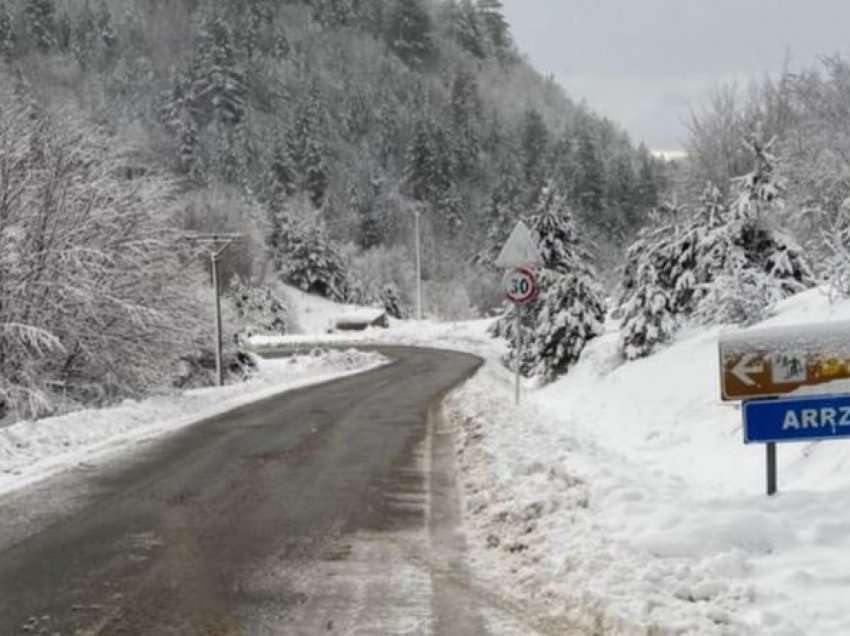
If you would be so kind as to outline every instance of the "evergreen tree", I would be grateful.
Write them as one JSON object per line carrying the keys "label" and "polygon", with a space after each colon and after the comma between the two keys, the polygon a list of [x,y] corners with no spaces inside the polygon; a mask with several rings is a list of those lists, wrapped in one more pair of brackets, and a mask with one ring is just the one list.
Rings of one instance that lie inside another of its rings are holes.
{"label": "evergreen tree", "polygon": [[719,190],[711,184],[707,186],[694,215],[687,220],[676,206],[667,205],[660,208],[657,227],[642,232],[627,254],[623,289],[618,312],[623,315],[623,354],[627,359],[648,355],[673,334],[676,323],[689,318],[712,324],[732,322],[747,324],[761,320],[777,301],[814,285],[814,279],[804,254],[795,243],[766,220],[782,205],[782,184],[775,179],[772,163],[762,145],[752,144],[755,162],[754,171],[732,181],[735,191],[729,204],[723,204]]}
{"label": "evergreen tree", "polygon": [[269,247],[273,261],[282,280],[308,293],[316,294],[338,302],[346,302],[350,300],[352,292],[352,282],[349,277],[345,263],[337,246],[328,236],[324,226],[320,223],[300,221],[295,219],[284,210],[272,216],[272,231],[269,236]]}
{"label": "evergreen tree", "polygon": [[315,0],[313,3],[313,11],[315,20],[324,26],[333,27],[343,27],[352,25],[356,17],[355,0]]}
{"label": "evergreen tree", "polygon": [[101,0],[96,19],[99,42],[99,45],[107,56],[114,50],[117,42],[117,35],[112,24],[112,17],[108,6],[104,0]]}
{"label": "evergreen tree", "polygon": [[548,129],[541,114],[535,109],[530,109],[525,112],[520,135],[521,152],[523,159],[522,171],[525,178],[529,202],[535,201],[543,187],[548,170],[547,161],[550,140]]}
{"label": "evergreen tree", "polygon": [[30,39],[30,44],[43,53],[49,52],[56,44],[55,27],[55,9],[54,0],[25,0],[24,9],[27,32]]}
{"label": "evergreen tree", "polygon": [[652,209],[659,204],[658,181],[654,161],[649,151],[643,143],[638,147],[637,154],[638,163],[637,176],[637,187],[638,203],[641,208],[646,210]]}
{"label": "evergreen tree", "polygon": [[455,184],[455,176],[454,161],[455,149],[447,132],[441,124],[426,116],[419,119],[414,126],[414,133],[407,152],[406,180],[413,198],[422,202],[427,202],[437,207],[446,202]]}
{"label": "evergreen tree", "polygon": [[325,156],[326,150],[323,138],[325,122],[325,109],[323,100],[317,85],[314,85],[297,107],[287,137],[287,149],[298,176],[298,189],[308,193],[315,207],[320,208],[324,201],[329,182],[329,178]]}
{"label": "evergreen tree", "polygon": [[503,56],[505,52],[509,51],[512,46],[512,40],[508,23],[503,14],[503,3],[499,0],[478,0],[477,5],[481,20],[493,44],[498,52]]}
{"label": "evergreen tree", "polygon": [[461,70],[456,75],[452,83],[451,108],[455,144],[456,166],[458,177],[462,179],[471,176],[477,167],[480,148],[477,126],[481,108],[477,85],[473,74],[465,70]]}
{"label": "evergreen tree", "polygon": [[294,163],[289,151],[286,137],[279,129],[274,138],[271,160],[269,165],[273,194],[275,198],[286,198],[295,194],[297,181]]}
{"label": "evergreen tree", "polygon": [[658,275],[651,259],[640,259],[635,272],[635,293],[631,295],[622,307],[623,320],[621,330],[621,350],[628,361],[648,356],[655,352],[660,344],[667,342],[672,336],[677,326],[668,289],[659,283]]}
{"label": "evergreen tree", "polygon": [[485,219],[487,230],[485,249],[474,258],[475,262],[486,267],[493,267],[494,262],[517,222],[521,217],[523,212],[522,197],[523,193],[522,186],[518,177],[518,172],[512,162],[507,162],[505,167],[500,170],[501,176],[499,181],[490,196],[485,213]]}
{"label": "evergreen tree", "polygon": [[428,64],[433,58],[436,52],[433,36],[433,24],[427,3],[423,0],[392,0],[387,22],[387,40],[390,47],[404,62],[413,67],[419,68]]}
{"label": "evergreen tree", "polygon": [[177,154],[177,164],[180,172],[187,174],[193,171],[197,153],[199,126],[198,121],[201,115],[197,112],[195,100],[193,99],[191,78],[183,74],[178,74],[175,78],[171,90],[165,99],[161,111],[161,117],[166,127],[176,138]]}
{"label": "evergreen tree", "polygon": [[76,17],[73,29],[72,45],[73,53],[81,67],[86,68],[95,54],[97,46],[97,36],[96,17],[88,2],[85,2],[79,11]]}
{"label": "evergreen tree", "polygon": [[249,336],[260,334],[282,335],[288,333],[288,313],[283,302],[274,295],[272,291],[266,288],[253,287],[245,283],[239,276],[235,275],[228,288],[228,295],[232,302],[240,321],[242,330]]}
{"label": "evergreen tree", "polygon": [[192,97],[195,102],[195,110],[202,112],[216,123],[234,126],[243,120],[245,113],[245,81],[244,72],[238,61],[230,27],[221,15],[210,15],[204,21],[194,63],[193,74]]}
{"label": "evergreen tree", "polygon": [[402,304],[400,291],[394,283],[388,283],[381,289],[381,302],[387,314],[391,317],[398,319],[402,319],[406,318],[406,312]]}
{"label": "evergreen tree", "polygon": [[[536,375],[549,382],[567,372],[578,360],[582,351],[589,340],[601,334],[605,315],[605,306],[600,293],[597,277],[588,248],[579,238],[573,217],[564,197],[550,182],[542,191],[536,212],[529,222],[537,239],[543,265],[538,274],[538,283],[541,290],[540,297],[525,309],[524,355],[520,363],[520,371],[527,375]],[[508,336],[512,336],[512,328],[507,327],[507,317],[503,317],[501,331]],[[509,342],[510,358],[515,357],[513,338]]]}
{"label": "evergreen tree", "polygon": [[15,38],[13,26],[12,17],[5,2],[0,1],[0,60],[8,61],[11,60],[15,47]]}
{"label": "evergreen tree", "polygon": [[454,30],[455,37],[460,46],[477,58],[482,59],[486,57],[485,36],[479,20],[479,12],[471,0],[461,0],[455,13],[456,24]]}
{"label": "evergreen tree", "polygon": [[65,52],[72,48],[73,41],[73,25],[71,17],[67,11],[63,10],[56,19],[56,48],[60,51]]}
{"label": "evergreen tree", "polygon": [[583,127],[578,136],[577,160],[579,171],[576,185],[578,198],[584,211],[592,218],[599,215],[604,209],[605,175],[604,168],[597,145],[592,132],[588,127]]}

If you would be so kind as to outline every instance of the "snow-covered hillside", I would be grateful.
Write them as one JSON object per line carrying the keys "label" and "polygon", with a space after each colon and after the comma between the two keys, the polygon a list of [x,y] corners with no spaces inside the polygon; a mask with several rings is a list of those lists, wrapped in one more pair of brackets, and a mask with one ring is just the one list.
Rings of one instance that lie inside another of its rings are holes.
{"label": "snow-covered hillside", "polygon": [[[450,399],[450,411],[461,427],[458,450],[464,471],[466,503],[478,571],[495,585],[507,583],[514,592],[552,616],[567,617],[604,633],[778,634],[850,634],[850,617],[844,600],[850,587],[850,515],[844,499],[850,492],[850,442],[789,444],[778,447],[780,494],[774,498],[764,496],[764,446],[744,446],[739,408],[719,401],[717,341],[720,329],[697,329],[681,334],[673,345],[648,359],[620,364],[615,327],[587,347],[580,363],[565,379],[530,393],[520,408],[512,406],[509,373],[491,361],[479,375]],[[765,325],[784,325],[850,318],[850,302],[831,306],[817,289],[789,299]]]}

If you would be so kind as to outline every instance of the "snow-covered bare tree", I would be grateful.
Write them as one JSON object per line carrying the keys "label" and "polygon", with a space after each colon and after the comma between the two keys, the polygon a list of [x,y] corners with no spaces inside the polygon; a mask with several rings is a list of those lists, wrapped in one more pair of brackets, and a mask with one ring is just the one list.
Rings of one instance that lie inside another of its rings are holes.
{"label": "snow-covered bare tree", "polygon": [[199,283],[189,250],[169,221],[170,183],[153,172],[128,180],[120,169],[126,160],[116,139],[69,113],[52,116],[32,107],[31,100],[10,90],[11,79],[3,75],[0,79],[0,405],[21,415],[37,415],[51,411],[59,394],[72,401],[142,393],[146,388],[168,382],[180,356],[197,345],[205,310],[195,302],[192,291]]}

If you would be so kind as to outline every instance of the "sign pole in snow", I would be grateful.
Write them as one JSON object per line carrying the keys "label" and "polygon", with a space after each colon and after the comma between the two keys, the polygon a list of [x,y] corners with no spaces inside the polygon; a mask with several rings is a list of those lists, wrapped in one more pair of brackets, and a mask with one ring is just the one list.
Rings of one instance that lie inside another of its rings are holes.
{"label": "sign pole in snow", "polygon": [[776,444],[773,442],[769,442],[766,446],[767,494],[769,496],[773,496],[777,491],[777,476],[776,453]]}
{"label": "sign pole in snow", "polygon": [[414,211],[415,219],[415,248],[417,287],[417,319],[421,321],[423,317],[422,310],[422,285],[421,264],[420,211],[421,210],[417,209]]}
{"label": "sign pole in snow", "polygon": [[221,387],[224,382],[222,356],[222,322],[220,293],[219,266],[220,258],[233,242],[241,238],[241,234],[223,234],[195,235],[186,236],[187,240],[207,245],[211,263],[212,280],[215,314],[215,336],[214,345],[216,369],[216,384]]}
{"label": "sign pole in snow", "polygon": [[515,330],[516,328],[515,339],[516,344],[515,348],[516,352],[515,369],[515,404],[520,404],[520,387],[521,383],[520,374],[520,364],[522,357],[521,323],[521,311],[522,305],[516,302],[515,307]]}
{"label": "sign pole in snow", "polygon": [[536,244],[529,229],[523,222],[519,220],[495,262],[496,266],[514,270],[506,276],[507,298],[515,305],[515,404],[520,403],[522,347],[522,327],[521,314],[522,306],[533,301],[537,295],[536,278],[531,268],[542,266],[543,262]]}

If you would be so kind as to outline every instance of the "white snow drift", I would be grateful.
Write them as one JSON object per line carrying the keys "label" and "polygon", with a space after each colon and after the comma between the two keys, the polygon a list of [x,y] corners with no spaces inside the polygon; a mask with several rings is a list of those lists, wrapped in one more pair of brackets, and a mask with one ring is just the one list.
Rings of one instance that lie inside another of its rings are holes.
{"label": "white snow drift", "polygon": [[[719,401],[717,340],[721,329],[700,329],[682,333],[673,345],[648,359],[620,364],[616,332],[613,328],[586,349],[579,365],[563,380],[530,393],[521,408],[512,406],[509,373],[494,362],[450,399],[450,411],[461,426],[458,449],[464,473],[467,515],[477,570],[482,577],[524,599],[545,616],[560,617],[599,633],[642,634],[646,633],[813,635],[850,634],[846,597],[850,589],[850,511],[845,501],[850,492],[850,440],[781,445],[778,450],[780,494],[774,498],[764,496],[764,446],[744,446],[739,408]],[[850,303],[831,306],[817,290],[788,299],[765,327],[850,318]]]}

